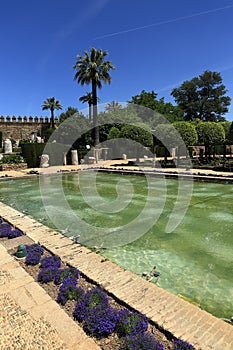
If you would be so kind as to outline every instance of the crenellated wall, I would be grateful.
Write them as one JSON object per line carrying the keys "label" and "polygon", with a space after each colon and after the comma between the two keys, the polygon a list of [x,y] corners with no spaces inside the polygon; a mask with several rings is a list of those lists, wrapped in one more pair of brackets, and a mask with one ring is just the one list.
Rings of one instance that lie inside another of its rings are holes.
{"label": "crenellated wall", "polygon": [[[44,137],[46,131],[51,125],[49,117],[36,117],[38,116],[32,117],[33,116],[28,117],[24,116],[25,117],[17,116],[19,117],[14,116],[10,117],[10,116],[5,117],[0,115],[0,131],[2,131],[2,138],[4,141],[7,137],[16,141],[24,139],[30,139],[33,132],[34,133],[43,137]],[[58,118],[55,118],[55,123],[58,124]]]}

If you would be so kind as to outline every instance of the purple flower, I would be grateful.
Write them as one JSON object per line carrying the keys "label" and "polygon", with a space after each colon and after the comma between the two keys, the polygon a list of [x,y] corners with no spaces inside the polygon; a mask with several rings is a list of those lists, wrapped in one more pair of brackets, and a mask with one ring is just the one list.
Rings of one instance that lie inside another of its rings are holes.
{"label": "purple flower", "polygon": [[84,290],[81,288],[76,286],[77,282],[77,280],[75,277],[71,277],[64,280],[59,289],[57,300],[59,304],[66,305],[64,304],[68,301],[66,300],[79,300],[84,294]]}
{"label": "purple flower", "polygon": [[12,230],[12,226],[10,224],[6,223],[2,223],[1,225],[0,223],[0,237],[8,237]]}
{"label": "purple flower", "polygon": [[81,296],[75,306],[75,308],[73,312],[73,315],[74,319],[80,322],[81,322],[86,318],[88,309],[85,302],[85,294],[82,295],[84,296]]}
{"label": "purple flower", "polygon": [[103,307],[102,305],[98,305],[98,306],[92,308],[88,308],[88,311],[84,320],[84,322],[83,326],[85,330],[87,333],[102,337],[102,336],[106,336],[112,333],[115,329],[117,324],[118,318],[118,314],[116,310],[111,307]]}
{"label": "purple flower", "polygon": [[137,334],[142,333],[146,331],[148,326],[148,321],[146,317],[146,316],[138,312],[133,312],[129,310],[125,309],[119,311],[119,319],[117,327],[117,332],[120,337],[125,336],[129,334]]}
{"label": "purple flower", "polygon": [[132,334],[125,336],[127,337],[122,338],[119,350],[164,350],[164,345],[163,345],[152,335],[148,333],[141,333],[137,334]]}
{"label": "purple flower", "polygon": [[69,267],[67,268],[66,268],[58,270],[58,274],[56,276],[54,281],[56,285],[63,283],[64,279],[68,278],[69,277],[76,277],[77,280],[80,276],[80,272],[77,268],[73,267]]}
{"label": "purple flower", "polygon": [[98,287],[95,287],[88,291],[87,292],[85,298],[86,306],[89,307],[94,307],[100,305],[108,306],[109,302],[108,301],[108,297],[106,292],[102,289]]}
{"label": "purple flower", "polygon": [[23,234],[23,232],[22,231],[18,229],[13,229],[15,230],[11,230],[8,235],[8,238],[11,239],[22,236]]}
{"label": "purple flower", "polygon": [[189,343],[179,339],[175,340],[174,339],[173,346],[173,350],[195,350],[195,348]]}
{"label": "purple flower", "polygon": [[47,283],[53,281],[55,277],[58,270],[56,267],[49,267],[45,268],[42,268],[38,274],[38,281],[43,283]]}
{"label": "purple flower", "polygon": [[46,258],[41,259],[41,263],[40,267],[43,268],[53,267],[54,268],[60,268],[61,264],[61,260],[59,256],[55,255],[51,255],[53,256],[44,257]]}
{"label": "purple flower", "polygon": [[43,255],[44,250],[40,245],[36,244],[31,244],[33,245],[26,245],[26,249],[27,253],[25,263],[28,265],[35,265],[39,264],[41,257],[42,253]]}

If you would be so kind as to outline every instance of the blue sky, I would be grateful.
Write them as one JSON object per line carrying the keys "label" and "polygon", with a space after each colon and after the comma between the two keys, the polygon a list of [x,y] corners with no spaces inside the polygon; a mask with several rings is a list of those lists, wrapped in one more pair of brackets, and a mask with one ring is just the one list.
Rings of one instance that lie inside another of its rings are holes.
{"label": "blue sky", "polygon": [[191,79],[207,70],[220,72],[232,102],[229,112],[226,116],[227,120],[233,120],[233,0],[84,0],[2,0],[0,10],[0,35],[1,39],[0,68],[0,115],[21,116],[44,116],[49,113],[40,109],[45,98],[54,96],[62,103],[64,112],[70,106],[81,109],[88,107],[79,102],[79,97],[90,91],[90,86],[81,87],[73,79],[75,72],[73,68],[77,55],[93,46],[110,52],[108,58],[117,68],[111,73],[112,79],[111,85],[104,85],[99,94],[101,104],[113,101],[124,102],[144,90],[158,92],[158,98],[164,97],[166,102],[175,102],[170,94],[172,89],[181,85],[183,81]]}

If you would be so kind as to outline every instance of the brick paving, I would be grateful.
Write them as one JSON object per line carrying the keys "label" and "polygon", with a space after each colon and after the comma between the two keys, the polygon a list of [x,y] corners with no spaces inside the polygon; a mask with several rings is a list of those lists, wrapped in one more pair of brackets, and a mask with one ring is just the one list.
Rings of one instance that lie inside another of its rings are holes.
{"label": "brick paving", "polygon": [[[5,219],[25,232],[28,238],[39,243],[47,248],[53,253],[59,255],[64,262],[68,262],[72,266],[77,267],[83,274],[103,287],[118,299],[144,314],[161,328],[175,336],[191,343],[199,350],[233,350],[233,330],[232,326],[195,306],[130,272],[94,253],[86,248],[74,243],[68,238],[40,224],[32,230],[36,220],[24,216],[11,208],[0,202],[0,215]],[[14,324],[20,323],[26,337],[29,328],[28,323],[35,324],[35,335],[39,332],[43,324],[43,332],[50,335],[38,340],[42,342],[48,339],[48,343],[41,347],[37,344],[27,349],[75,349],[79,343],[78,349],[98,349],[97,345],[76,325],[44,291],[18,264],[7,252],[6,248],[1,243],[0,248],[0,302],[2,302],[7,294],[5,309],[5,319],[9,309],[9,317],[17,308]],[[9,340],[14,339],[14,345],[19,339],[16,335],[12,339],[9,335],[13,330],[8,323],[6,335],[1,337],[5,343],[0,349],[8,349],[5,345]],[[51,347],[50,338],[53,343],[57,339],[57,348]],[[1,324],[4,318],[0,318]],[[25,317],[25,323],[21,319]],[[20,347],[13,349],[24,349]],[[68,339],[72,343],[67,343]]]}

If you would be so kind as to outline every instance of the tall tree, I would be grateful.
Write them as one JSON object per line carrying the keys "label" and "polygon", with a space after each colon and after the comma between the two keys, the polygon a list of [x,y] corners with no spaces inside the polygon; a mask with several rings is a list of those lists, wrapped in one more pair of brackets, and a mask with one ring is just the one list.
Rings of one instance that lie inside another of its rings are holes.
{"label": "tall tree", "polygon": [[82,85],[87,84],[91,84],[92,88],[93,108],[93,115],[94,137],[94,145],[97,146],[99,145],[99,129],[98,124],[97,101],[97,88],[102,89],[102,82],[111,84],[111,77],[108,70],[115,69],[112,63],[108,60],[104,60],[108,53],[100,49],[97,49],[92,47],[89,52],[85,51],[83,56],[77,54],[77,61],[73,67],[76,71],[74,78],[79,83]]}
{"label": "tall tree", "polygon": [[65,112],[61,113],[59,117],[59,121],[60,123],[67,119],[75,114],[78,114],[79,113],[77,108],[69,106]]}
{"label": "tall tree", "polygon": [[[89,120],[90,122],[92,118],[92,114],[93,98],[92,93],[88,92],[87,93],[79,98],[79,101],[83,103],[88,103],[89,109]],[[97,102],[99,102],[99,98],[97,96]]]}
{"label": "tall tree", "polygon": [[59,101],[54,98],[56,97],[50,97],[52,98],[48,98],[43,102],[42,109],[43,110],[50,110],[51,112],[51,126],[53,129],[55,124],[54,121],[54,110],[61,110],[63,108]]}
{"label": "tall tree", "polygon": [[150,122],[151,126],[155,126],[161,123],[164,123],[164,117],[171,122],[182,120],[183,115],[183,111],[178,107],[164,101],[164,98],[157,100],[157,94],[152,90],[151,92],[147,92],[143,89],[139,95],[132,96],[132,99],[127,102],[146,107],[146,109],[140,108],[137,111],[140,116],[144,122]]}
{"label": "tall tree", "polygon": [[109,112],[113,112],[113,113],[118,111],[122,109],[122,105],[118,102],[116,101],[112,101],[108,103],[107,104],[105,107],[105,111]]}
{"label": "tall tree", "polygon": [[184,112],[184,120],[194,120],[199,119],[203,121],[222,121],[226,119],[222,116],[228,112],[228,107],[231,101],[230,97],[226,96],[227,91],[225,87],[222,83],[222,78],[220,73],[208,71],[206,71],[201,75],[195,77],[189,81],[184,81],[181,86],[172,90],[171,94],[174,98],[177,104]]}

